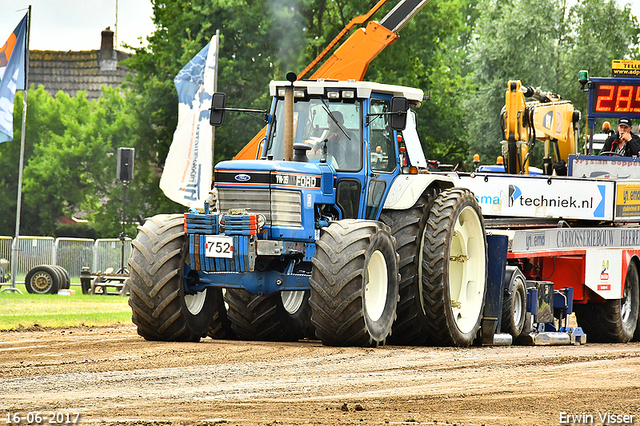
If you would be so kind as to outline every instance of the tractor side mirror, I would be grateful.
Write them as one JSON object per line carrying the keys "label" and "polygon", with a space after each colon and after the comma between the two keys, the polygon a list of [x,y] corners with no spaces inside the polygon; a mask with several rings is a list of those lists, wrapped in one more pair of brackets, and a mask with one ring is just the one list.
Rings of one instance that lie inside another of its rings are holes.
{"label": "tractor side mirror", "polygon": [[224,117],[226,102],[226,93],[214,93],[210,113],[210,122],[211,126],[217,127],[222,125],[224,121]]}
{"label": "tractor side mirror", "polygon": [[393,97],[391,101],[391,106],[390,125],[391,129],[398,131],[404,130],[406,126],[407,116],[407,112],[409,109],[409,103],[407,98],[403,97]]}

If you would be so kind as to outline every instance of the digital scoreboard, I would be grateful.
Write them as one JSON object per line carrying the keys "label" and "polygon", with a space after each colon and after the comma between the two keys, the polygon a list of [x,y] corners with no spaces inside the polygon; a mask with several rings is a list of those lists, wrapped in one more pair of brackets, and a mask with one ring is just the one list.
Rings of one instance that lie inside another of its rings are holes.
{"label": "digital scoreboard", "polygon": [[640,122],[640,61],[630,61],[625,60],[612,62],[612,77],[589,77],[587,71],[580,71],[580,83],[583,87],[583,91],[588,92],[588,118],[589,136],[584,153],[593,154],[594,150],[594,140],[596,119],[604,118],[610,121],[614,119],[611,126],[612,130],[616,128],[617,120],[622,117],[627,117],[633,120],[634,126]]}
{"label": "digital scoreboard", "polygon": [[589,82],[589,117],[606,117],[610,118],[627,116],[631,118],[640,117],[640,79],[634,78],[592,78]]}
{"label": "digital scoreboard", "polygon": [[613,83],[597,84],[595,90],[595,112],[604,113],[620,113],[624,114],[631,113],[640,113],[640,82],[634,84],[622,83]]}

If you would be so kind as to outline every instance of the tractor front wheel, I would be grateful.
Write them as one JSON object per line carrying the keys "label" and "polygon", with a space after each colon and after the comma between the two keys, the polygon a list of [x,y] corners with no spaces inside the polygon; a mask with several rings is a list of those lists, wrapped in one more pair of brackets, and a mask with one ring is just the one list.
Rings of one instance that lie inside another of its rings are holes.
{"label": "tractor front wheel", "polygon": [[132,243],[132,253],[129,260],[130,272],[130,293],[129,304],[132,309],[132,319],[138,329],[138,334],[148,340],[175,341],[199,341],[208,331],[214,317],[216,290],[208,288],[198,292],[186,292],[185,287],[185,264],[188,250],[182,215],[159,215],[149,219],[139,229],[138,235]]}
{"label": "tractor front wheel", "polygon": [[344,220],[330,223],[328,227],[323,229],[320,238],[317,242],[316,254],[312,261],[312,273],[310,278],[311,294],[312,323],[316,329],[316,334],[325,345],[338,346],[359,346],[368,347],[382,345],[390,334],[396,315],[399,276],[397,255],[394,241],[389,227],[380,222],[357,220]]}

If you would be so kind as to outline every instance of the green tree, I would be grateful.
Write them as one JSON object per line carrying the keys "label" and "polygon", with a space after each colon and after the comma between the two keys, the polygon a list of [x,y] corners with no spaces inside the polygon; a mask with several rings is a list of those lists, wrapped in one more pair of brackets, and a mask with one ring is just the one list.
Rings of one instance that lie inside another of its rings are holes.
{"label": "green tree", "polygon": [[[605,76],[610,75],[611,59],[633,59],[638,57],[638,37],[640,29],[636,18],[632,16],[628,7],[621,8],[614,0],[580,0],[569,9],[564,1],[541,0],[534,2],[520,0],[481,0],[478,5],[480,15],[471,46],[471,67],[473,71],[473,94],[467,98],[466,109],[469,113],[469,128],[472,150],[481,154],[481,158],[493,160],[500,152],[500,142],[502,138],[500,123],[500,111],[504,103],[508,80],[519,80],[525,85],[529,85],[560,94],[566,99],[572,100],[579,110],[586,111],[586,97],[581,91],[577,81],[579,69],[590,69],[591,75]],[[542,160],[534,155],[534,166]]]}
{"label": "green tree", "polygon": [[[54,98],[47,93],[42,86],[36,90],[31,89],[28,94],[27,129],[25,148],[25,162],[22,192],[23,198],[20,234],[25,235],[53,235],[60,224],[59,218],[83,215],[90,219],[100,236],[115,237],[121,232],[121,210],[122,186],[116,179],[116,158],[114,154],[118,147],[135,145],[137,127],[134,117],[127,105],[133,105],[134,95],[105,87],[103,98],[90,103],[82,93],[73,98],[61,92]],[[0,233],[4,235],[13,235],[15,228],[15,213],[17,194],[18,159],[20,146],[21,131],[17,129],[14,141],[0,145],[0,165],[5,167],[0,189],[7,201],[1,208]],[[16,122],[22,122],[22,93],[17,93],[15,111]],[[139,186],[144,187],[144,179],[140,179]],[[133,225],[128,231],[133,234]],[[133,203],[138,202],[133,196]]]}
{"label": "green tree", "polygon": [[558,89],[565,99],[570,99],[583,113],[583,119],[587,109],[587,95],[581,91],[578,82],[578,74],[580,70],[588,70],[590,75],[594,77],[607,77],[611,75],[611,65],[613,59],[640,59],[640,25],[637,17],[632,14],[629,6],[620,7],[615,1],[582,0],[572,7],[567,25],[577,30],[569,32],[566,38],[567,53],[563,57],[563,63],[560,69],[562,73],[562,86]]}
{"label": "green tree", "polygon": [[[14,107],[14,140],[0,145],[0,167],[3,171],[0,180],[0,193],[2,193],[3,203],[0,203],[0,235],[14,235],[17,203],[19,160],[22,133],[21,128],[23,108],[23,92],[17,92]],[[34,150],[36,139],[41,138],[45,140],[52,134],[58,134],[62,132],[64,127],[54,105],[54,99],[42,88],[35,90],[30,90],[28,95],[27,126],[27,133],[25,137],[25,163],[26,165]],[[34,213],[25,208],[25,195],[23,192],[23,201],[21,219],[21,234],[39,235],[39,213]],[[41,209],[47,209],[49,206],[37,206]]]}

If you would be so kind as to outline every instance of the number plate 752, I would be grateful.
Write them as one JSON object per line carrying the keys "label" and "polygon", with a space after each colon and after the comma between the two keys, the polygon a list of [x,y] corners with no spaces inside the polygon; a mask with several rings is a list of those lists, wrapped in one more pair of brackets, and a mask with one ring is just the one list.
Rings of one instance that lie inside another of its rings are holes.
{"label": "number plate 752", "polygon": [[206,236],[206,240],[205,251],[206,257],[227,258],[233,258],[233,238],[226,236]]}

